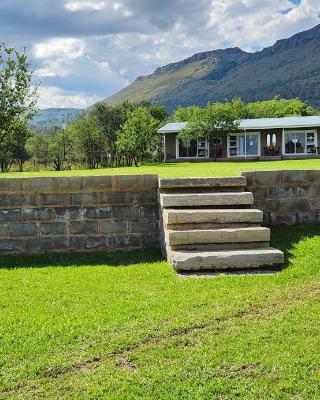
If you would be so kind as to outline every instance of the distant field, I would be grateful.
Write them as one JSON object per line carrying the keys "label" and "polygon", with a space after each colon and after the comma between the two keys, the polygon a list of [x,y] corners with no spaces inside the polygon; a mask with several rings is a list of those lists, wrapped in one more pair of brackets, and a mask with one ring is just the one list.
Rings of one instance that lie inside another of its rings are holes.
{"label": "distant field", "polygon": [[21,173],[17,172],[6,173],[0,174],[0,177],[21,177],[44,176],[60,176],[93,175],[114,174],[118,175],[123,174],[157,174],[161,177],[165,177],[216,176],[237,176],[245,171],[268,170],[288,170],[311,169],[320,169],[320,159],[312,159],[308,160],[285,160],[285,161],[229,162],[185,163],[174,163],[160,164],[144,165],[140,167],[129,167],[87,170],[76,170],[56,172],[54,171],[30,172]]}
{"label": "distant field", "polygon": [[273,232],[273,245],[285,251],[288,267],[280,273],[268,275],[221,276],[214,278],[179,278],[158,251],[141,251],[137,253],[48,255],[28,257],[0,257],[0,399],[17,400],[41,399],[102,400],[168,399],[172,400],[215,399],[225,400],[288,399],[320,399],[320,362],[320,227],[284,227]]}

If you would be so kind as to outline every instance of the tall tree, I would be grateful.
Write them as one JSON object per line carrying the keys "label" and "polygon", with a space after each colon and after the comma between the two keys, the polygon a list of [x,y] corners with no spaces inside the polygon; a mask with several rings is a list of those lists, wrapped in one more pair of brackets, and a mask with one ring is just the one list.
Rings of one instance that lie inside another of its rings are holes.
{"label": "tall tree", "polygon": [[159,143],[157,129],[159,126],[159,121],[151,115],[150,109],[143,107],[138,107],[130,113],[128,118],[119,132],[117,143],[117,148],[125,157],[129,166],[133,163],[137,166],[145,161],[150,156],[156,154]]}
{"label": "tall tree", "polygon": [[[25,51],[21,53],[14,49],[6,46],[3,42],[0,45],[0,162],[2,171],[8,170],[17,156],[15,153],[15,148],[10,146],[13,140],[20,134],[25,137],[27,123],[35,113],[37,97],[37,88],[31,84],[33,71],[28,59]],[[25,129],[21,129],[23,125]]]}
{"label": "tall tree", "polygon": [[188,124],[185,129],[182,130],[178,137],[187,142],[193,139],[204,139],[211,140],[214,146],[214,158],[216,161],[217,155],[217,142],[231,132],[237,130],[239,123],[239,112],[236,106],[234,107],[233,103],[219,103],[215,102],[208,105],[208,107],[198,112]]}
{"label": "tall tree", "polygon": [[98,168],[105,159],[106,155],[106,139],[103,133],[99,127],[96,121],[90,113],[89,115],[80,118],[72,123],[66,130],[67,134],[70,135],[70,139],[73,144],[74,159],[81,163],[86,163],[88,168],[93,169]]}

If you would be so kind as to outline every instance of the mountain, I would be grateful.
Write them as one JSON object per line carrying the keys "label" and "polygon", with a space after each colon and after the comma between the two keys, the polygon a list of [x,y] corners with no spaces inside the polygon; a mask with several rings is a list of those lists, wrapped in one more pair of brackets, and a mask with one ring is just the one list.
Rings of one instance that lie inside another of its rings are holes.
{"label": "mountain", "polygon": [[57,126],[62,127],[63,122],[67,125],[77,118],[84,114],[85,114],[86,110],[82,109],[70,108],[50,108],[48,109],[39,110],[33,118],[29,124],[37,130],[45,129],[53,126]]}
{"label": "mountain", "polygon": [[298,97],[309,102],[313,106],[320,107],[320,24],[311,29],[297,34],[287,39],[279,40],[272,46],[254,53],[247,53],[238,48],[230,48],[199,53],[182,61],[159,68],[151,75],[139,77],[132,84],[105,100],[107,103],[114,104],[124,100],[137,101],[146,99],[164,104],[170,112],[179,105],[186,106],[196,104],[204,106],[210,101],[219,101],[230,100],[236,96],[240,96],[244,101],[254,101],[270,99],[277,95],[286,98],[293,98]]}

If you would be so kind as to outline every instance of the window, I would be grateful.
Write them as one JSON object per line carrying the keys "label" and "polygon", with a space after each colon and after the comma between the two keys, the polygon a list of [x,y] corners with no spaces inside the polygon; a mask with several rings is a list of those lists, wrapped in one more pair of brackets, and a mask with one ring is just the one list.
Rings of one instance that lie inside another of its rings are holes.
{"label": "window", "polygon": [[313,153],[316,146],[316,136],[314,131],[306,132],[308,131],[293,131],[289,132],[284,132],[284,144],[285,154],[302,154]]}
{"label": "window", "polygon": [[177,139],[177,145],[178,151],[177,158],[203,158],[208,157],[208,141],[205,139],[200,139],[198,140],[194,139],[187,142],[186,142],[181,139]]}
{"label": "window", "polygon": [[236,134],[229,136],[228,141],[229,139],[229,157],[238,156],[259,156],[259,144],[260,142],[258,133],[250,133],[246,135],[241,133],[242,134]]}

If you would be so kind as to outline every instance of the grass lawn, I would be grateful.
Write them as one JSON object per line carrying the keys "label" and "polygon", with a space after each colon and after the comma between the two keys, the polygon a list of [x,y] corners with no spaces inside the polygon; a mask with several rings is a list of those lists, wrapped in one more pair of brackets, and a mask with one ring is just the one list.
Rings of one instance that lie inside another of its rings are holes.
{"label": "grass lawn", "polygon": [[186,177],[195,176],[199,177],[204,176],[238,176],[244,171],[267,170],[288,170],[311,169],[320,169],[320,159],[311,159],[307,160],[287,160],[279,161],[233,162],[181,163],[154,164],[150,165],[144,165],[140,167],[130,167],[87,170],[77,170],[56,172],[54,171],[30,172],[21,173],[15,172],[0,174],[0,177],[21,177],[44,176],[98,175],[109,174],[157,174],[161,177]]}
{"label": "grass lawn", "polygon": [[0,257],[0,399],[240,399],[320,399],[320,227],[279,228],[273,232],[273,245],[286,251],[287,267],[282,273],[269,275],[225,276],[213,278],[182,278],[177,276],[156,250],[132,253],[71,255],[52,255],[28,257]]}

